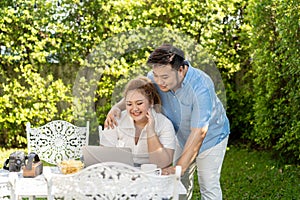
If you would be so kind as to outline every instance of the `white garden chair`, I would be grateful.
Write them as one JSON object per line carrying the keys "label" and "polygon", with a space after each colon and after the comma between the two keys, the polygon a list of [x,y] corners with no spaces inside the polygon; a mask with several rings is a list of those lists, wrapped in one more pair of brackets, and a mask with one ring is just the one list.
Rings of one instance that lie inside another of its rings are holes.
{"label": "white garden chair", "polygon": [[178,199],[178,190],[180,182],[181,167],[176,167],[177,171],[175,175],[164,176],[150,175],[145,173],[139,169],[122,163],[110,162],[105,163],[99,163],[88,167],[76,173],[67,175],[57,174],[53,174],[47,178],[48,186],[48,199],[62,198],[66,200],[70,199],[82,200],[91,199],[95,200],[102,199],[111,200],[115,199],[124,200],[132,199],[139,200],[145,200]]}
{"label": "white garden chair", "polygon": [[[72,124],[66,121],[60,120],[56,120],[48,123],[42,126],[38,127],[32,128],[30,122],[27,123],[26,126],[28,149],[28,153],[32,152],[36,153],[39,157],[39,159],[44,161],[50,164],[56,165],[60,163],[61,161],[71,159],[78,159],[82,157],[82,147],[88,145],[89,137],[89,122],[88,120],[85,127],[79,127]],[[15,199],[18,199],[24,197],[29,197],[29,199],[35,199],[36,196],[42,197],[47,196],[47,185],[45,179],[41,178],[25,178],[21,179],[17,179],[12,183],[12,187]],[[35,191],[30,191],[26,185],[29,184],[35,184]]]}
{"label": "white garden chair", "polygon": [[61,120],[56,120],[48,123],[42,126],[34,128],[32,128],[29,121],[26,125],[27,138],[28,146],[28,152],[35,152],[39,157],[42,160],[55,165],[66,159],[77,159],[81,158],[82,154],[82,146],[88,145],[89,137],[89,122],[88,120],[85,127],[79,127],[72,124],[68,122]]}

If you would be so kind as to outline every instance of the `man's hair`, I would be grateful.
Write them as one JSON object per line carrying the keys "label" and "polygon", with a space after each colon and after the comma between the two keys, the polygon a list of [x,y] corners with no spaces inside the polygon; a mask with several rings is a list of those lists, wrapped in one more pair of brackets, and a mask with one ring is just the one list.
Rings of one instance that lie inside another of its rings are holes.
{"label": "man's hair", "polygon": [[171,64],[172,68],[172,69],[177,70],[186,63],[183,61],[185,60],[184,56],[184,52],[182,50],[175,47],[170,44],[164,44],[154,50],[149,57],[147,61],[147,64],[152,66],[156,66],[163,65]]}

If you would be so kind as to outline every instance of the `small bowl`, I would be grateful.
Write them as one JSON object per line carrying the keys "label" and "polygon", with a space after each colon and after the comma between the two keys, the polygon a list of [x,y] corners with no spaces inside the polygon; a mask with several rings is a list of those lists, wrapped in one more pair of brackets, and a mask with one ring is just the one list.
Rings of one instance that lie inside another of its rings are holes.
{"label": "small bowl", "polygon": [[84,164],[79,160],[66,160],[62,161],[62,162],[58,164],[59,170],[60,168],[61,173],[66,174],[70,174],[75,173],[81,170],[84,166]]}

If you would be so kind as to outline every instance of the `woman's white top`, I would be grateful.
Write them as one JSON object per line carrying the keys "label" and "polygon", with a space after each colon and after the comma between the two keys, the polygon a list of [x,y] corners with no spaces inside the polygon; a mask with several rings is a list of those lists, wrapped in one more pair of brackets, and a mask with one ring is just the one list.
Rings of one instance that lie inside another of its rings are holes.
{"label": "woman's white top", "polygon": [[[142,164],[149,163],[149,158],[147,140],[147,134],[145,128],[142,131],[137,144],[135,144],[135,128],[133,119],[128,115],[126,109],[121,113],[121,117],[118,121],[118,126],[113,129],[104,129],[100,135],[100,145],[106,146],[119,147],[126,147],[131,148],[134,158],[134,162],[138,164]],[[175,132],[174,128],[170,120],[162,114],[155,112],[153,108],[152,111],[153,117],[155,121],[155,132],[164,148],[175,149],[176,145]]]}

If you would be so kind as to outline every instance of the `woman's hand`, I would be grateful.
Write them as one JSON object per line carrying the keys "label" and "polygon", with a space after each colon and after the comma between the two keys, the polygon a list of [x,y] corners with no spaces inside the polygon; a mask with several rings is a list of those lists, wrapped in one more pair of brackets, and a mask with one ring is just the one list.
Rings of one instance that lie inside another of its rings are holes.
{"label": "woman's hand", "polygon": [[147,113],[146,115],[148,119],[148,122],[146,126],[146,131],[148,134],[148,136],[151,136],[151,134],[155,133],[155,122],[154,117],[152,112],[152,108],[149,108]]}
{"label": "woman's hand", "polygon": [[121,109],[116,106],[113,106],[108,113],[104,123],[104,128],[112,128],[113,130],[114,126],[118,126],[118,124],[116,120],[118,118],[120,118],[121,113]]}

